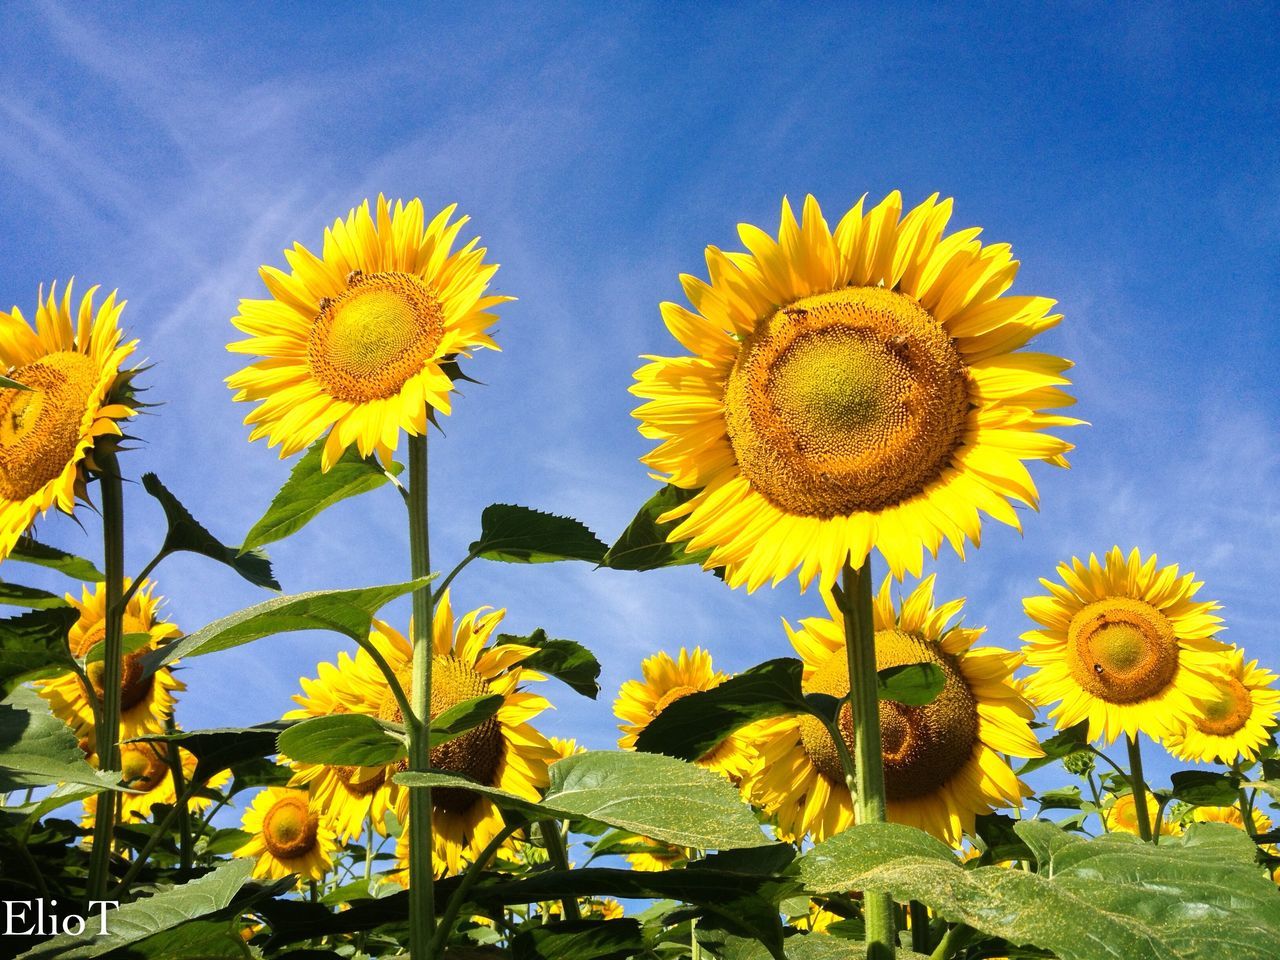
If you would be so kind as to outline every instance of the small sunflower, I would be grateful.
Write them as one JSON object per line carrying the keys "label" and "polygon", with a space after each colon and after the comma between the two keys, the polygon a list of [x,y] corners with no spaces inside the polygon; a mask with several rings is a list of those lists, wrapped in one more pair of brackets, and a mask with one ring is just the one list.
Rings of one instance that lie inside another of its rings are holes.
{"label": "small sunflower", "polygon": [[[618,726],[622,733],[617,745],[623,749],[633,749],[638,735],[670,704],[690,694],[713,689],[728,679],[728,675],[714,670],[710,654],[698,647],[691,652],[682,647],[674,660],[665,650],[645,659],[641,665],[643,680],[629,680],[623,683],[614,704],[614,714],[624,722]],[[741,733],[735,733],[698,760],[698,764],[719,773],[737,785],[748,772],[752,753],[749,744]]]}
{"label": "small sunflower", "polygon": [[1062,389],[1069,361],[1019,349],[1060,320],[1045,297],[1005,296],[1019,267],[1007,244],[980,245],[976,227],[942,237],[953,204],[934,195],[902,218],[902,197],[895,191],[865,215],[861,200],[831,232],[813,196],[806,198],[800,223],[784,199],[778,240],[753,225],[738,227],[747,254],[706,248],[710,283],[685,275],[680,278],[694,311],[668,302],[660,308],[669,331],[693,355],[656,358],[636,372],[632,392],[647,401],[635,411],[642,435],[662,443],[642,460],[670,483],[699,493],[661,518],[681,520],[668,537],[694,551],[711,550],[705,567],[726,567],[730,586],[778,583],[798,568],[802,587],[818,576],[825,589],[835,580],[846,558],[857,567],[876,546],[896,576],[920,572],[925,548],[934,554],[945,539],[962,555],[966,539],[979,542],[981,511],[1016,528],[1020,522],[1011,501],[1035,506],[1038,492],[1022,461],[1044,460],[1062,466],[1072,445],[1041,431],[1080,422],[1053,412],[1074,402]]}
{"label": "small sunflower", "polygon": [[[1140,834],[1137,818],[1136,802],[1133,794],[1125,794],[1114,798],[1112,802],[1103,815],[1106,828],[1113,832],[1122,832],[1136,835]],[[1180,824],[1166,817],[1159,822],[1158,836],[1174,836],[1181,835],[1183,830]],[[1149,792],[1146,796],[1149,822],[1155,827],[1160,804]]]}
{"label": "small sunflower", "polygon": [[41,289],[33,329],[16,306],[8,313],[0,310],[0,373],[29,389],[0,388],[0,561],[8,556],[20,536],[52,506],[71,515],[77,498],[87,500],[87,471],[94,469],[93,448],[122,436],[118,421],[134,416],[129,383],[135,371],[121,371],[121,364],[134,350],[137,340],[120,343],[124,334],[117,323],[125,304],[113,291],[95,311],[95,285],[82,297],[73,321],[72,283],[67,283],[60,301],[53,286],[46,299]]}
{"label": "small sunflower", "polygon": [[[955,846],[973,828],[975,816],[1002,807],[1019,805],[1028,792],[1002,755],[1033,758],[1043,753],[1029,725],[1034,713],[1011,676],[1022,660],[1019,655],[991,647],[972,647],[983,631],[952,624],[963,608],[963,599],[934,607],[932,575],[895,607],[888,577],[873,604],[877,669],[915,663],[935,663],[945,675],[945,686],[933,702],[919,707],[884,700],[880,709],[888,820],[918,827]],[[824,724],[808,715],[776,718],[756,725],[759,755],[745,787],[754,801],[776,817],[779,835],[788,840],[808,835],[816,842],[853,824],[854,812],[838,753]],[[849,688],[843,616],[827,593],[830,619],[803,619],[800,631],[787,627],[791,642],[804,661],[803,691],[847,698]],[[852,751],[852,719],[846,702],[839,716],[839,728]]]}
{"label": "small sunflower", "polygon": [[1245,662],[1243,649],[1233,648],[1222,654],[1223,673],[1211,679],[1216,691],[1213,697],[1195,700],[1196,711],[1187,725],[1179,732],[1170,733],[1165,739],[1165,746],[1177,759],[1205,762],[1219,761],[1227,765],[1239,758],[1249,761],[1256,759],[1260,747],[1269,742],[1280,711],[1280,691],[1275,688],[1276,674],[1258,667],[1258,660]]}
{"label": "small sunflower", "polygon": [[252,876],[265,879],[276,879],[295,874],[306,880],[319,881],[333,869],[332,856],[340,846],[333,831],[320,817],[307,791],[283,787],[269,787],[259,792],[243,815],[242,828],[253,836],[235,852],[234,856],[256,858]]}
{"label": "small sunflower", "polygon": [[[137,793],[119,793],[117,819],[121,822],[146,820],[155,804],[173,805],[177,800],[177,794],[169,763],[168,746],[161,742],[124,742],[119,745],[121,757],[121,783]],[[193,754],[180,749],[185,784],[189,783],[197,762]],[[84,826],[92,826],[97,808],[97,794],[84,799]],[[188,809],[201,810],[213,802],[207,797],[197,795],[190,800]],[[223,771],[211,779],[207,785],[212,788],[220,787],[230,779],[230,771]],[[89,760],[96,766],[96,755]]]}
{"label": "small sunflower", "polygon": [[[1214,807],[1206,806],[1193,807],[1189,815],[1192,822],[1203,822],[1224,823],[1244,830],[1246,825],[1239,805]],[[1252,813],[1255,832],[1261,834],[1270,832],[1273,825],[1271,819],[1264,813],[1255,809]],[[1269,852],[1276,849],[1272,846],[1268,846]]]}
{"label": "small sunflower", "polygon": [[[504,703],[491,718],[468,732],[431,750],[432,768],[457,773],[536,801],[548,781],[548,765],[560,758],[555,748],[527,722],[550,706],[544,698],[519,688],[522,681],[544,678],[520,665],[536,648],[517,644],[487,645],[506,611],[474,610],[455,622],[448,591],[437,600],[433,624],[434,648],[430,713],[432,717],[463,701],[492,694],[503,695]],[[504,826],[499,809],[481,794],[462,789],[438,788],[432,791],[435,871],[439,874],[459,872],[464,862],[474,859]],[[401,711],[373,659],[362,649],[340,669],[335,684],[338,699],[352,711],[402,723]],[[370,638],[408,690],[412,673],[412,648],[407,639],[384,622],[376,621]],[[387,801],[405,827],[397,849],[407,863],[408,791],[391,783]],[[389,782],[402,765],[381,768],[383,781]]]}
{"label": "small sunflower", "polygon": [[259,270],[272,299],[243,299],[233,324],[251,338],[228,345],[228,350],[263,358],[228,378],[237,400],[262,402],[244,421],[254,426],[250,440],[266,437],[287,458],[328,433],[321,465],[326,471],[353,442],[364,457],[376,452],[387,458],[396,448],[401,429],[416,436],[425,433],[429,408],[448,415],[452,381],[443,364],[476,348],[498,348],[487,332],[498,318],[487,310],[513,298],[483,294],[498,266],[484,263],[485,250],[474,239],[455,252],[451,249],[468,217],[450,221],[457,206],[446,207],[425,227],[422,201],[390,204],[381,194],[372,213],[367,201],[325,231],[321,258],[297,243],[285,253],[291,273],[266,265]]}
{"label": "small sunflower", "polygon": [[1195,700],[1212,701],[1220,695],[1214,679],[1221,674],[1224,645],[1212,638],[1222,629],[1215,602],[1193,600],[1202,585],[1191,572],[1180,575],[1178,564],[1158,568],[1155,554],[1144,560],[1136,548],[1127,557],[1115,546],[1101,563],[1092,553],[1087,564],[1076,558],[1057,567],[1061,583],[1042,578],[1040,582],[1052,595],[1024,599],[1025,613],[1043,627],[1023,634],[1027,664],[1036,669],[1024,685],[1029,698],[1039,706],[1060,701],[1049,715],[1061,730],[1088,719],[1088,739],[1110,744],[1122,733],[1133,739],[1140,731],[1156,739],[1181,733],[1199,712]]}
{"label": "small sunflower", "polygon": [[[172,669],[167,665],[146,676],[140,661],[144,654],[179,637],[181,633],[177,626],[160,618],[157,614],[163,599],[154,595],[155,583],[145,580],[130,599],[123,616],[123,636],[147,635],[151,639],[122,658],[121,690],[120,739],[129,739],[148,733],[161,733],[175,706],[174,693],[185,689],[185,685],[174,677]],[[66,674],[57,678],[35,683],[37,690],[50,705],[51,712],[70,726],[91,753],[95,749],[92,705],[82,682],[75,674]],[[82,658],[105,637],[106,587],[101,583],[82,587],[82,598],[78,601],[69,593],[65,600],[79,611],[79,618],[69,631],[68,642],[73,657]],[[88,665],[86,672],[93,686],[95,698],[102,698],[103,662],[99,660]],[[125,589],[132,584],[125,580]]]}

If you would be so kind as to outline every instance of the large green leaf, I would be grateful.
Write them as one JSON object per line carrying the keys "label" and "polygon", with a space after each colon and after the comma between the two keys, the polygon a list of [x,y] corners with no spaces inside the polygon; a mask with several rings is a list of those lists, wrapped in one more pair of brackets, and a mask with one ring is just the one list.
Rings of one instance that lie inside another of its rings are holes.
{"label": "large green leaf", "polygon": [[684,489],[668,484],[655,493],[642,507],[618,539],[605,554],[602,565],[613,569],[643,571],[672,566],[703,563],[710,554],[710,550],[688,553],[684,543],[672,543],[667,540],[669,533],[678,525],[678,521],[658,523],[658,517],[690,499],[701,491]]}
{"label": "large green leaf", "polygon": [[466,700],[453,705],[440,713],[430,721],[429,746],[433,748],[458,737],[491,718],[504,703],[504,697],[498,694],[491,694]]}
{"label": "large green leaf", "polygon": [[497,504],[485,508],[482,514],[480,538],[471,544],[469,552],[474,556],[495,561],[522,563],[540,563],[567,560],[578,560],[599,563],[603,560],[607,547],[585,525],[575,519],[548,514],[521,506]]}
{"label": "large green leaf", "polygon": [[[321,472],[321,461],[325,442],[323,438],[314,443],[297,463],[265,513],[250,530],[240,550],[246,551],[283,539],[295,533],[327,508],[341,501],[375,489],[387,483],[389,478],[380,463],[374,458],[362,458],[354,446],[348,448],[328,472]],[[404,467],[394,462],[390,469],[392,475],[398,475]]]}
{"label": "large green leaf", "polygon": [[1172,795],[1177,800],[1197,806],[1230,806],[1236,803],[1239,796],[1239,780],[1229,775],[1207,770],[1189,770],[1176,772],[1171,775]]}
{"label": "large green leaf", "polygon": [[69,672],[74,668],[67,644],[68,631],[80,616],[74,608],[62,606],[54,608],[34,611],[0,621],[0,696],[6,694],[24,681]]}
{"label": "large green leaf", "polygon": [[207,920],[200,919],[190,921],[117,949],[104,956],[102,960],[246,960],[246,944],[240,932],[242,924],[236,919]]}
{"label": "large green leaf", "polygon": [[286,721],[275,721],[245,728],[221,728],[181,732],[168,735],[151,735],[135,738],[142,741],[174,742],[196,757],[197,763],[191,778],[198,782],[205,782],[222,771],[247,762],[276,754],[277,737],[291,725]]}
{"label": "large green leaf", "polygon": [[[867,944],[840,937],[820,933],[794,935],[784,940],[784,949],[787,960],[864,960],[867,955]],[[757,940],[740,937],[727,937],[722,947],[721,960],[768,960],[770,954],[766,947]],[[895,950],[895,960],[929,960],[924,955],[900,947]]]}
{"label": "large green leaf", "polygon": [[877,672],[877,690],[879,699],[893,701],[909,706],[926,705],[933,702],[945,686],[945,675],[940,667],[933,663],[911,663],[886,668]]}
{"label": "large green leaf", "polygon": [[379,766],[396,763],[407,755],[403,736],[387,728],[383,722],[374,717],[360,714],[339,714],[305,719],[279,733],[278,744],[279,752],[294,760],[321,764],[359,766]]}
{"label": "large green leaf", "polygon": [[114,789],[118,779],[112,774],[95,770],[86,761],[74,733],[60,720],[51,714],[45,701],[30,688],[18,687],[0,703],[0,793],[61,783],[89,785],[101,789]]}
{"label": "large green leaf", "polygon": [[68,603],[64,597],[44,590],[15,583],[5,582],[0,582],[0,605],[15,606],[30,609],[49,609],[67,607]]}
{"label": "large green leaf", "polygon": [[62,935],[52,938],[22,955],[20,960],[89,960],[226,908],[248,879],[253,867],[252,860],[240,859],[223,863],[211,873],[192,881],[157,893],[150,897],[107,910],[104,918],[108,933],[102,934],[98,907],[91,913],[84,933],[78,936]]}
{"label": "large green leaf", "polygon": [[614,751],[591,751],[560,760],[551,766],[551,783],[542,802],[536,803],[495,788],[477,784],[466,778],[439,771],[397,774],[394,780],[405,785],[462,788],[483,793],[501,808],[532,818],[583,819],[612,826],[667,843],[701,849],[728,849],[758,846],[764,838],[755,815],[739,800],[736,789],[723,779],[692,764],[661,755]]}
{"label": "large green leaf", "polygon": [[145,473],[142,478],[143,488],[160,502],[168,523],[168,530],[159,554],[164,555],[184,551],[192,552],[206,556],[230,567],[251,583],[279,591],[280,586],[273,576],[270,563],[264,554],[253,552],[243,553],[224,544],[211,534],[161,482],[154,473]]}
{"label": "large green leaf", "polygon": [[24,534],[18,541],[6,559],[41,566],[55,570],[73,579],[90,582],[103,582],[104,576],[91,561],[37,541]]}
{"label": "large green leaf", "polygon": [[403,583],[341,590],[326,590],[276,597],[229,615],[145,657],[143,663],[151,670],[180,658],[220,651],[270,635],[302,630],[332,630],[356,640],[367,639],[374,614],[389,602],[429,582],[431,577]]}
{"label": "large green leaf", "polygon": [[919,900],[943,918],[1018,944],[1048,949],[1063,960],[1209,960],[1230,955],[1235,960],[1274,960],[1276,943],[1280,942],[1280,892],[1256,863],[1254,845],[1242,832],[1221,824],[1196,825],[1182,838],[1164,838],[1158,847],[1118,833],[1085,842],[1075,838],[1053,841],[1046,826],[1021,833],[1041,858],[1037,874],[991,866],[964,870],[945,846],[917,830],[892,823],[857,826],[819,844],[799,861],[800,875],[813,893],[861,890],[887,892],[899,901]]}
{"label": "large green leaf", "polygon": [[598,680],[602,667],[594,654],[584,646],[574,641],[548,638],[544,630],[538,628],[530,636],[499,635],[497,644],[516,644],[536,647],[538,651],[523,661],[522,666],[556,677],[577,692],[595,700],[601,690]]}
{"label": "large green leaf", "polygon": [[586,919],[531,926],[523,930],[512,939],[511,954],[513,960],[621,960],[643,952],[645,945],[639,921],[632,917],[614,920],[600,920]]}

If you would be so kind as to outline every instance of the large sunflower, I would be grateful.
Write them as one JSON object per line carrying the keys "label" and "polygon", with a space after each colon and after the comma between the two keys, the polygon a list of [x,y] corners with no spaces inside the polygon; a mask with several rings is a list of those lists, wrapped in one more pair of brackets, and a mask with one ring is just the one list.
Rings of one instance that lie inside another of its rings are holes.
{"label": "large sunflower", "polygon": [[[119,745],[121,760],[121,782],[136,793],[119,793],[117,819],[122,822],[146,820],[155,804],[174,805],[178,796],[170,765],[167,745],[161,742],[124,742]],[[197,764],[195,756],[187,751],[179,749],[185,783],[189,783]],[[97,794],[84,799],[84,826],[92,826],[96,812]],[[212,802],[208,797],[196,795],[188,802],[189,809],[198,810],[205,808]],[[230,771],[223,771],[210,779],[207,786],[215,788],[225,784],[231,777]],[[96,756],[89,759],[96,765]]]}
{"label": "large sunflower", "polygon": [[[166,719],[172,715],[175,701],[174,693],[185,689],[185,685],[174,676],[171,667],[164,666],[147,676],[140,663],[142,655],[182,635],[177,626],[160,618],[157,613],[163,599],[154,595],[155,583],[145,580],[130,599],[123,616],[123,636],[147,635],[150,639],[122,659],[120,738],[125,739],[164,731]],[[75,674],[69,673],[34,685],[48,702],[52,713],[69,725],[80,739],[88,752],[95,751],[93,707],[82,682]],[[79,611],[79,619],[70,629],[68,640],[72,656],[82,658],[105,637],[106,584],[99,583],[92,587],[83,586],[81,601],[67,593],[66,600]],[[98,700],[102,695],[103,662],[98,660],[89,664],[86,671]],[[125,589],[132,584],[125,580]]]}
{"label": "large sunflower", "polygon": [[[457,773],[536,801],[548,781],[547,765],[559,758],[555,748],[527,722],[550,705],[544,698],[519,688],[522,680],[542,680],[543,676],[520,666],[535,648],[517,644],[487,645],[506,611],[474,610],[455,622],[448,590],[437,600],[433,624],[434,647],[430,712],[432,717],[463,701],[495,693],[505,700],[493,717],[468,732],[431,750],[430,763],[436,769]],[[433,789],[434,866],[438,874],[457,873],[465,860],[473,859],[504,826],[499,809],[481,794],[459,789]],[[363,649],[340,665],[332,684],[336,699],[353,712],[376,716],[388,721],[403,722],[400,709],[376,663]],[[370,639],[400,679],[403,688],[409,689],[412,672],[412,648],[407,639],[384,622],[376,621]],[[352,782],[387,782],[404,764],[346,774],[348,793]],[[391,784],[386,799],[402,823],[408,824],[408,791]],[[319,789],[320,777],[312,779],[313,794]],[[408,831],[400,839],[404,853]]]}
{"label": "large sunflower", "polygon": [[[972,646],[984,631],[951,624],[963,608],[963,599],[933,606],[933,577],[926,578],[895,608],[888,577],[873,604],[878,670],[910,663],[934,663],[942,669],[946,685],[933,702],[923,706],[906,706],[886,700],[879,705],[889,820],[916,826],[956,846],[974,824],[975,816],[999,807],[1018,806],[1027,792],[1002,755],[1033,757],[1043,753],[1030,728],[1033,712],[1011,678],[1022,657],[997,648]],[[753,799],[776,817],[779,834],[788,840],[808,835],[816,841],[839,832],[854,823],[854,811],[839,757],[828,731],[815,717],[790,715],[756,725],[759,755],[746,785]],[[831,619],[812,618],[801,621],[800,631],[787,627],[792,643],[804,662],[803,690],[845,698],[849,691],[844,623],[840,610],[826,594]],[[840,711],[839,728],[852,751],[852,721],[847,702]]]}
{"label": "large sunflower", "polygon": [[38,516],[54,506],[70,515],[78,498],[86,499],[87,470],[95,468],[92,456],[94,445],[122,435],[117,421],[135,415],[128,403],[131,371],[121,372],[121,364],[134,350],[137,340],[121,343],[123,334],[117,323],[125,304],[112,292],[95,311],[95,285],[82,297],[73,319],[72,283],[67,284],[59,301],[53,286],[46,299],[41,289],[33,329],[16,306],[8,313],[0,310],[0,373],[29,389],[0,388],[0,561],[9,555],[16,542]]}
{"label": "large sunflower", "polygon": [[243,815],[242,828],[253,836],[235,852],[234,856],[256,858],[252,876],[267,879],[281,878],[294,874],[311,881],[321,881],[333,868],[332,855],[339,849],[339,843],[332,829],[320,817],[314,799],[309,799],[308,791],[279,787],[269,787],[259,792]]}
{"label": "large sunflower", "polygon": [[1198,713],[1195,700],[1211,701],[1219,695],[1215,679],[1223,671],[1222,644],[1212,638],[1222,629],[1216,603],[1192,599],[1202,585],[1191,572],[1179,576],[1178,564],[1158,568],[1155,554],[1144,561],[1136,548],[1127,557],[1115,546],[1101,563],[1092,553],[1087,564],[1076,558],[1057,567],[1060,583],[1041,578],[1040,582],[1052,595],[1024,599],[1024,611],[1043,628],[1023,634],[1027,664],[1037,669],[1026,682],[1026,694],[1039,706],[1061,701],[1049,714],[1060,730],[1088,720],[1088,739],[1111,743],[1122,733],[1133,739],[1140,730],[1157,739],[1182,732]]}
{"label": "large sunflower", "polygon": [[1215,688],[1214,697],[1196,700],[1196,712],[1181,730],[1170,733],[1165,739],[1165,747],[1177,758],[1192,761],[1232,763],[1240,756],[1247,761],[1255,760],[1260,747],[1269,742],[1280,708],[1280,691],[1274,687],[1278,675],[1258,667],[1257,659],[1246,663],[1243,649],[1233,648],[1222,655],[1223,672],[1211,680]]}
{"label": "large sunflower", "polygon": [[1007,244],[980,245],[976,227],[942,238],[953,202],[933,196],[901,218],[902,198],[896,191],[865,215],[861,200],[831,232],[812,196],[805,200],[801,223],[784,199],[778,240],[750,224],[738,227],[747,254],[706,248],[710,283],[685,275],[680,278],[694,311],[669,302],[661,305],[667,327],[692,356],[655,357],[637,372],[632,392],[648,401],[635,411],[643,436],[663,442],[643,460],[672,484],[700,492],[662,518],[681,520],[668,539],[710,552],[706,567],[726,566],[728,583],[753,590],[770,579],[776,584],[798,568],[802,587],[816,576],[827,587],[848,559],[856,566],[877,546],[896,576],[921,570],[924,548],[935,554],[944,538],[962,553],[965,539],[979,542],[981,511],[1018,528],[1011,500],[1035,506],[1038,493],[1022,461],[1043,460],[1062,465],[1071,445],[1040,431],[1079,422],[1049,411],[1074,402],[1062,389],[1070,363],[1055,356],[1016,351],[1061,319],[1048,298],[1006,295],[1018,268]]}
{"label": "large sunflower", "polygon": [[243,299],[233,323],[251,338],[228,345],[230,351],[263,357],[226,380],[238,400],[263,401],[244,421],[254,426],[250,440],[267,437],[270,445],[280,445],[282,459],[304,448],[329,431],[321,465],[326,471],[353,442],[364,456],[395,451],[401,429],[418,436],[426,431],[428,407],[448,415],[452,382],[442,364],[475,348],[498,348],[487,332],[497,319],[488,309],[513,298],[483,295],[498,266],[484,263],[485,250],[473,239],[456,252],[451,249],[467,217],[449,222],[457,206],[447,207],[425,226],[421,200],[391,205],[380,195],[373,213],[367,201],[325,231],[321,258],[297,243],[284,253],[292,272],[264,265],[260,272],[272,299]]}

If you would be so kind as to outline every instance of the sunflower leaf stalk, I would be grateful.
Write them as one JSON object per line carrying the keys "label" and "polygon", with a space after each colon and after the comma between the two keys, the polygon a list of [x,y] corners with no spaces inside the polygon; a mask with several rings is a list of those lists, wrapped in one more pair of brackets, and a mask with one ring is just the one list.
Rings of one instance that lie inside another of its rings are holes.
{"label": "sunflower leaf stalk", "polygon": [[[102,695],[98,726],[95,732],[95,746],[101,769],[116,770],[120,769],[119,740],[123,643],[124,539],[123,493],[119,465],[114,452],[107,450],[96,453],[101,485],[106,596],[104,631]],[[110,860],[116,808],[116,792],[108,790],[98,794],[88,881],[89,897],[105,898],[109,884]],[[92,699],[94,692],[91,686],[86,693]]]}
{"label": "sunflower leaf stalk", "polygon": [[[409,792],[410,949],[413,960],[426,960],[433,954],[433,936],[435,932],[432,797],[430,788],[415,788]],[[433,594],[429,585],[423,585],[412,593],[412,676],[410,696],[413,716],[404,718],[409,737],[408,766],[410,771],[422,772],[430,768],[429,738],[433,643],[432,618]],[[426,434],[410,435],[408,446],[409,474],[408,508],[410,533],[411,574],[415,580],[430,574],[428,523],[428,452]]]}
{"label": "sunflower leaf stalk", "polygon": [[[856,824],[886,822],[886,804],[878,693],[878,681],[872,601],[870,555],[856,570],[846,557],[840,588],[835,591],[835,597],[843,613],[847,661],[850,685],[848,699],[854,731],[854,769],[845,773],[853,779],[852,797]],[[888,895],[867,891],[863,898],[866,928],[867,955],[870,960],[892,960],[896,938],[892,898]]]}
{"label": "sunflower leaf stalk", "polygon": [[1148,795],[1143,770],[1140,745],[1137,737],[1127,737],[1130,766],[1129,780],[1135,806],[1135,813],[1139,834],[1144,841],[1152,842],[1154,833],[1147,801]]}

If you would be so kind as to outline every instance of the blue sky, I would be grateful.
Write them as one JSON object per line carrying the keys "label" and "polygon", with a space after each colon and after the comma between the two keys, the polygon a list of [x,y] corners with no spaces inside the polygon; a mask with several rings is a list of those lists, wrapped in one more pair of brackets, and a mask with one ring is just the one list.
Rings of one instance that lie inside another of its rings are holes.
{"label": "blue sky", "polygon": [[[218,535],[237,542],[265,508],[290,467],[248,434],[222,380],[242,362],[225,351],[238,298],[264,296],[256,270],[296,240],[316,248],[324,225],[369,195],[420,196],[431,211],[457,200],[501,267],[495,287],[520,299],[502,311],[501,354],[483,354],[467,368],[488,386],[469,386],[432,446],[432,557],[449,567],[475,536],[483,506],[503,500],[576,515],[609,541],[651,492],[627,389],[641,353],[675,353],[656,304],[680,297],[679,272],[700,272],[706,243],[735,248],[739,220],[776,228],[780,198],[815,193],[832,221],[860,196],[902,188],[909,205],[936,191],[957,198],[952,228],[982,224],[987,240],[1011,242],[1023,266],[1014,292],[1054,296],[1067,319],[1037,345],[1075,360],[1080,427],[1072,471],[1038,470],[1043,512],[1027,516],[1024,535],[988,524],[981,550],[938,561],[939,597],[967,596],[969,622],[988,624],[990,641],[1011,647],[1027,625],[1019,601],[1071,554],[1135,545],[1196,570],[1224,606],[1230,638],[1280,668],[1274,620],[1280,511],[1280,399],[1277,395],[1280,209],[1280,54],[1274,5],[956,6],[715,4],[462,6],[434,13],[419,5],[74,5],[11,3],[0,9],[0,212],[4,226],[0,300],[32,312],[39,283],[70,277],[122,291],[125,323],[155,367],[144,378],[160,408],[133,431],[148,442],[123,462],[131,477],[153,469]],[[594,704],[549,684],[557,708],[540,726],[597,747],[612,744],[611,696],[652,651],[702,644],[727,671],[791,652],[779,622],[819,612],[821,599],[789,585],[749,596],[691,568],[635,575],[566,564],[532,567],[474,564],[455,587],[457,606],[505,605],[513,632],[540,626],[593,647],[604,663],[604,695]],[[187,728],[264,722],[287,710],[299,676],[342,646],[332,635],[291,634],[188,662],[179,718]],[[400,499],[386,489],[336,509],[271,551],[286,591],[397,581],[407,574],[407,545]],[[203,558],[177,557],[157,575],[172,619],[190,631],[264,595]],[[128,567],[139,569],[159,542],[159,510],[137,486],[128,491]],[[84,513],[85,532],[63,517],[42,523],[41,538],[92,556],[101,549],[93,515]],[[14,567],[4,577],[54,585],[37,571]]]}

